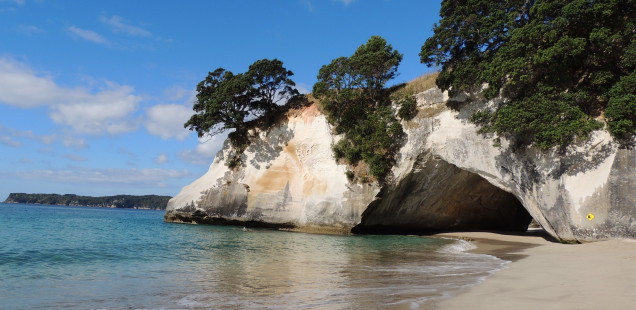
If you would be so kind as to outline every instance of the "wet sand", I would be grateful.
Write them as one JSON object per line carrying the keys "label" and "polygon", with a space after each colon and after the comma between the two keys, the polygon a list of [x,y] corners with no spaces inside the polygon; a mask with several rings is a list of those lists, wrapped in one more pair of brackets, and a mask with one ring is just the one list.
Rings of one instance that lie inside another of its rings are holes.
{"label": "wet sand", "polygon": [[474,242],[477,248],[470,252],[489,254],[511,261],[504,269],[487,278],[484,282],[448,299],[440,301],[435,309],[516,309],[538,309],[542,310],[561,309],[635,309],[636,302],[636,240],[614,240],[580,244],[562,244],[554,242],[544,234],[537,232],[520,235],[513,235],[477,232],[445,233],[437,236],[456,237]]}

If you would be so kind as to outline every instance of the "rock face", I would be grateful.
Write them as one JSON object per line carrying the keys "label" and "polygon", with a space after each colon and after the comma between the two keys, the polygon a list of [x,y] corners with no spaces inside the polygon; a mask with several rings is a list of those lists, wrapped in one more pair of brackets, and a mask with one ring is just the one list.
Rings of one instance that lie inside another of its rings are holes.
{"label": "rock face", "polygon": [[[232,148],[227,143],[217,156],[208,173],[184,189],[169,202],[166,217],[167,221],[175,221],[205,223],[255,225],[343,232],[348,231],[360,222],[360,217],[369,202],[373,200],[380,188],[376,185],[350,184],[345,176],[346,166],[338,164],[333,158],[331,148],[335,140],[325,116],[320,113],[315,106],[309,106],[268,131],[252,133],[258,135],[241,156],[242,164],[234,169],[228,168],[226,162],[232,154]],[[191,215],[198,210],[196,217]]]}
{"label": "rock face", "polygon": [[[636,150],[618,148],[606,131],[597,131],[589,141],[575,144],[564,153],[542,152],[532,148],[512,150],[504,139],[499,146],[493,146],[492,137],[484,137],[468,119],[475,110],[494,104],[477,98],[449,99],[440,90],[432,89],[417,95],[419,116],[404,124],[407,135],[392,173],[393,177],[382,187],[376,184],[351,184],[345,176],[346,167],[335,161],[330,146],[339,138],[333,135],[325,118],[313,105],[267,131],[258,132],[258,137],[241,156],[243,164],[235,169],[227,168],[226,161],[232,151],[228,145],[218,154],[208,173],[184,189],[167,204],[166,220],[182,222],[248,224],[290,228],[364,232],[424,232],[437,230],[474,229],[525,230],[532,217],[549,233],[564,242],[577,242],[613,238],[636,238]],[[460,112],[450,109],[449,105],[461,105]]]}

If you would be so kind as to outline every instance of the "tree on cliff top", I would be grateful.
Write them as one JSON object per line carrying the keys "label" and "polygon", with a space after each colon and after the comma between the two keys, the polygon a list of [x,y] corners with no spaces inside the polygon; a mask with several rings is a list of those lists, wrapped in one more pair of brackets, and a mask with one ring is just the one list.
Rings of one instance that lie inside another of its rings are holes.
{"label": "tree on cliff top", "polygon": [[329,120],[334,126],[336,132],[345,134],[344,138],[333,146],[334,154],[337,159],[343,159],[354,166],[362,159],[369,167],[370,173],[380,181],[384,180],[393,164],[394,155],[398,148],[403,132],[400,124],[395,117],[386,83],[397,75],[397,68],[403,56],[382,38],[378,36],[372,36],[366,43],[357,48],[352,56],[335,58],[330,64],[322,66],[317,77],[318,81],[313,88],[313,93],[316,98],[320,99]]}
{"label": "tree on cliff top", "polygon": [[262,59],[253,63],[245,73],[235,74],[222,68],[218,68],[208,74],[206,78],[196,86],[197,94],[193,109],[196,113],[183,126],[198,133],[199,138],[205,135],[215,135],[233,128],[238,134],[233,136],[243,136],[249,126],[249,122],[267,117],[278,109],[281,103],[288,101],[299,95],[298,90],[294,88],[295,84],[290,78],[294,73],[284,68],[282,62],[277,59]]}
{"label": "tree on cliff top", "polygon": [[453,93],[474,92],[486,83],[485,96],[490,99],[502,94],[504,102],[493,111],[480,111],[471,119],[482,126],[482,132],[494,132],[510,139],[519,146],[533,144],[545,149],[555,146],[565,146],[577,136],[585,136],[603,125],[593,119],[604,115],[614,137],[630,140],[636,132],[636,74],[636,0],[476,0],[470,1],[444,0],[440,11],[441,19],[434,29],[434,35],[425,42],[420,53],[421,61],[429,66],[441,64],[442,70],[437,80],[438,87]]}
{"label": "tree on cliff top", "polygon": [[330,64],[322,66],[317,77],[318,81],[313,87],[313,94],[320,99],[328,115],[336,125],[345,124],[358,117],[360,113],[365,113],[368,109],[391,104],[385,87],[386,83],[397,75],[397,69],[404,56],[397,51],[383,38],[379,36],[372,36],[366,43],[358,47],[352,56],[335,58]]}

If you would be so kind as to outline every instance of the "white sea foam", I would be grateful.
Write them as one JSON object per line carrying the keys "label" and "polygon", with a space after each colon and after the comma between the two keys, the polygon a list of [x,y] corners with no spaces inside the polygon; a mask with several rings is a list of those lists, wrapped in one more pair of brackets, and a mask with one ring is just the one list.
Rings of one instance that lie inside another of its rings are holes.
{"label": "white sea foam", "polygon": [[476,246],[471,242],[464,240],[460,239],[442,238],[443,239],[449,239],[454,241],[454,242],[450,244],[445,246],[441,249],[440,250],[441,252],[452,253],[464,253],[468,251],[476,248]]}
{"label": "white sea foam", "polygon": [[442,285],[437,296],[424,300],[419,301],[418,304],[423,305],[433,302],[452,297],[473,286],[480,284],[493,274],[504,268],[510,262],[491,255],[470,253],[469,251],[477,248],[474,242],[460,239],[450,238],[442,238],[448,240],[452,240],[452,243],[441,247],[438,251],[442,256],[446,256],[448,263],[434,266],[437,269],[430,276],[441,279],[445,279],[439,283],[452,283],[451,286]]}

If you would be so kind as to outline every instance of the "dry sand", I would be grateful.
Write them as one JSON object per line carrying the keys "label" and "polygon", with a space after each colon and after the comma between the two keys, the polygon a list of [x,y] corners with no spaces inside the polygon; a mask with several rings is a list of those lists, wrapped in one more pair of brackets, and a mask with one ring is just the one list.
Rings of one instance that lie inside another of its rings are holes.
{"label": "dry sand", "polygon": [[527,309],[547,310],[552,309],[599,309],[603,310],[618,309],[636,309],[636,240],[615,240],[581,244],[566,245],[547,240],[542,234],[514,235],[475,232],[439,234],[442,236],[450,236],[473,240],[478,248],[472,252],[491,254],[513,262],[480,284],[458,295],[439,302],[436,308],[441,310],[452,309],[512,309],[516,310]]}

